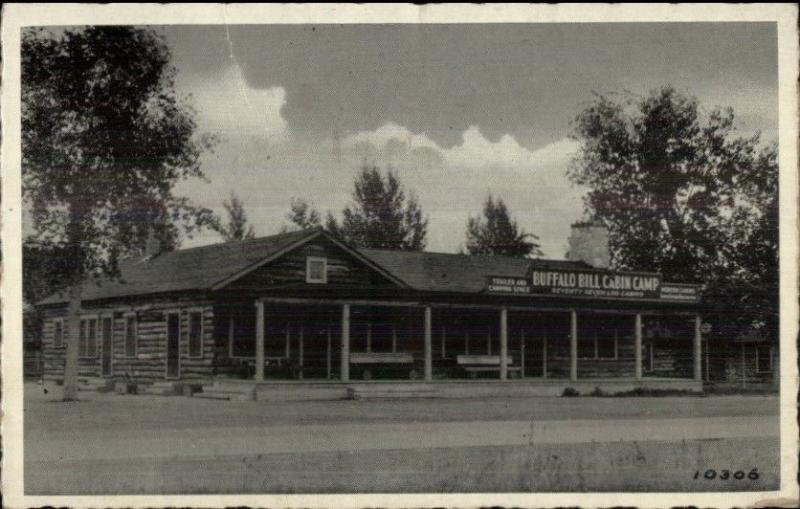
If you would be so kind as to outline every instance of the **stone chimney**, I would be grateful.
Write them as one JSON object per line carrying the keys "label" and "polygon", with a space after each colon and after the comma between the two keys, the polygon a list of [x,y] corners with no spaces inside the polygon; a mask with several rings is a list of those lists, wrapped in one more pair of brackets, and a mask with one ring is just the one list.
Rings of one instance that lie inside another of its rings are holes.
{"label": "stone chimney", "polygon": [[571,227],[571,234],[569,238],[569,248],[568,259],[571,261],[581,261],[586,263],[595,268],[607,269],[610,265],[609,238],[609,233],[607,227],[597,220],[592,220],[588,221],[574,223]]}
{"label": "stone chimney", "polygon": [[148,229],[148,236],[146,240],[145,245],[144,255],[145,259],[151,259],[159,255],[161,250],[161,245],[160,241],[157,237],[153,228]]}

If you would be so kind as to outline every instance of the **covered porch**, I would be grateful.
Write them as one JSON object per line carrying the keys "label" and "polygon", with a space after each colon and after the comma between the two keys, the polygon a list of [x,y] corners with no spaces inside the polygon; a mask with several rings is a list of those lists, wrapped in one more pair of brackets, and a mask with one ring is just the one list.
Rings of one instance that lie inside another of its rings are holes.
{"label": "covered porch", "polygon": [[698,313],[683,310],[556,308],[509,305],[374,300],[259,297],[252,301],[221,307],[217,329],[223,347],[224,377],[250,381],[284,383],[292,381],[351,383],[393,381],[437,382],[504,381],[554,383],[630,382],[668,386],[668,382],[702,384],[701,321]]}

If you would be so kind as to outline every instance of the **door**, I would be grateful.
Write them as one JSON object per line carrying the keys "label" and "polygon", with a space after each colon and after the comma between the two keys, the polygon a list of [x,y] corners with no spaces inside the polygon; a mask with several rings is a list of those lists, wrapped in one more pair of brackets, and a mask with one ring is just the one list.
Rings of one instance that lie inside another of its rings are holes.
{"label": "door", "polygon": [[166,378],[180,378],[180,315],[177,313],[169,313],[167,316],[167,336],[166,355],[167,359],[166,374]]}
{"label": "door", "polygon": [[112,376],[113,341],[112,340],[112,320],[110,317],[102,318],[102,335],[101,339],[102,343],[102,377],[108,377]]}

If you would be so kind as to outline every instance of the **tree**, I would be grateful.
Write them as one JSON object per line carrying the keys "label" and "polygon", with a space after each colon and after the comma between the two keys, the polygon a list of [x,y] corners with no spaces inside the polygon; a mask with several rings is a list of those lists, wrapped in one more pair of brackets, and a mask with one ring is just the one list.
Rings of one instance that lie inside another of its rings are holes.
{"label": "tree", "polygon": [[46,243],[42,244],[33,239],[24,239],[22,247],[22,256],[23,300],[28,303],[35,303],[53,293],[63,289],[64,282],[70,275],[67,270],[68,261],[63,247]]}
{"label": "tree", "polygon": [[538,237],[519,228],[517,222],[511,218],[506,205],[500,198],[495,202],[490,194],[484,203],[483,217],[469,217],[467,226],[465,247],[470,255],[499,255],[515,257],[542,256],[539,244],[534,242]]}
{"label": "tree", "polygon": [[228,221],[227,225],[223,225],[219,219],[215,220],[211,227],[221,235],[225,242],[248,240],[255,237],[255,233],[252,225],[248,225],[247,216],[242,202],[234,192],[231,192],[230,198],[222,203],[227,213],[228,217]]}
{"label": "tree", "polygon": [[290,210],[286,217],[290,224],[283,227],[281,231],[285,232],[303,230],[319,227],[321,224],[321,217],[318,211],[304,200],[299,199],[292,199],[290,205]]}
{"label": "tree", "polygon": [[[666,279],[678,282],[704,282],[709,303],[734,302],[741,308],[743,303],[766,291],[776,303],[777,292],[769,286],[777,280],[777,155],[774,147],[763,148],[758,134],[747,138],[734,136],[734,111],[717,109],[703,114],[696,100],[668,86],[652,92],[645,98],[616,101],[601,94],[575,118],[573,136],[582,145],[568,173],[572,181],[590,188],[585,200],[586,211],[609,227],[613,265],[623,269],[660,271]],[[738,312],[736,317],[744,323],[752,321],[753,317]]]}
{"label": "tree", "polygon": [[162,38],[150,30],[117,25],[64,30],[56,34],[42,29],[24,30],[22,42],[22,163],[23,195],[33,218],[34,237],[39,246],[64,254],[51,262],[60,264],[63,287],[69,287],[68,326],[72,340],[67,342],[64,377],[64,400],[77,398],[78,331],[80,326],[82,283],[85,279],[119,276],[118,258],[139,250],[151,230],[168,244],[177,242],[178,224],[187,235],[209,223],[211,211],[193,206],[186,199],[173,195],[173,185],[184,178],[203,177],[198,156],[214,142],[208,137],[198,137],[192,111],[177,98],[174,88],[175,69],[170,63],[170,52]]}
{"label": "tree", "polygon": [[326,221],[327,229],[351,243],[360,247],[420,251],[424,249],[428,220],[423,214],[414,196],[407,197],[394,172],[389,170],[385,178],[376,167],[364,165],[354,181],[353,203],[342,211],[343,219],[340,225],[330,213]]}

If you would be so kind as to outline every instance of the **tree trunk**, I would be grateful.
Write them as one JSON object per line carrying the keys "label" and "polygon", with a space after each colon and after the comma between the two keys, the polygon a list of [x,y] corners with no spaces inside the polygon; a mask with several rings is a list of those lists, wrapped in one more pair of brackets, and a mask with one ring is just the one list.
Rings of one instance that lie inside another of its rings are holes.
{"label": "tree trunk", "polygon": [[78,399],[78,369],[81,307],[82,293],[82,284],[79,282],[72,285],[69,290],[69,299],[67,319],[69,334],[66,346],[63,385],[63,401],[73,401]]}
{"label": "tree trunk", "polygon": [[69,298],[67,313],[67,321],[69,333],[69,340],[66,345],[63,385],[63,401],[76,401],[78,397],[78,382],[79,368],[81,311],[82,297],[82,287],[86,254],[83,248],[86,214],[86,210],[80,196],[73,196],[68,201],[69,221],[66,227],[67,249],[67,258],[66,262],[69,267],[70,278],[70,284],[68,292]]}

